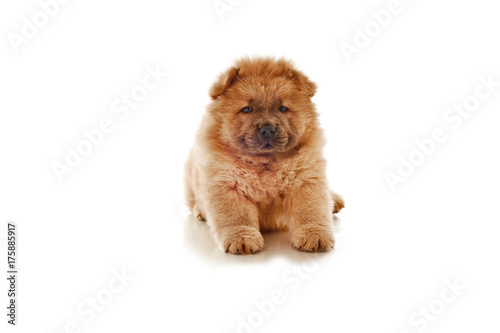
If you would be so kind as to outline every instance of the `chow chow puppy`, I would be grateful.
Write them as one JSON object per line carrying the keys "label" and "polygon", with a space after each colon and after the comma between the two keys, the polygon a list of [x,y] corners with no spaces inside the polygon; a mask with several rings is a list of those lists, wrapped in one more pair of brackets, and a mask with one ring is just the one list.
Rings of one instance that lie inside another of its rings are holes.
{"label": "chow chow puppy", "polygon": [[254,254],[263,248],[264,242],[261,232],[290,230],[291,235],[291,245],[300,251],[315,252],[326,251],[334,247],[333,226],[333,214],[344,207],[342,198],[329,189],[326,178],[326,161],[321,153],[325,142],[312,99],[317,86],[285,59],[263,58],[242,58],[218,77],[209,92],[212,99],[198,131],[196,142],[185,165],[185,180],[187,203],[193,214],[202,220],[206,220],[217,242],[225,252],[236,254]]}

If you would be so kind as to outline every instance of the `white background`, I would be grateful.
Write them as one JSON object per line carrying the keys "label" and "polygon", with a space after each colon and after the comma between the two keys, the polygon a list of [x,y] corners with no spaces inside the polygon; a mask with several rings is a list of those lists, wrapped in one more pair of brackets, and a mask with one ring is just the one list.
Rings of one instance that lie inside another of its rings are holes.
{"label": "white background", "polygon": [[[0,46],[0,187],[1,267],[5,267],[5,234],[8,220],[18,223],[18,263],[19,267],[18,326],[6,325],[7,286],[4,277],[0,285],[1,331],[56,333],[77,332],[236,332],[242,320],[254,323],[239,332],[417,332],[424,326],[409,323],[415,312],[433,305],[437,313],[421,332],[492,332],[500,330],[499,211],[499,130],[500,86],[455,130],[442,118],[447,109],[473,95],[482,75],[500,81],[499,7],[491,0],[457,1],[401,0],[401,11],[348,62],[340,49],[341,42],[353,44],[356,32],[374,19],[369,13],[387,8],[389,1],[240,1],[220,18],[211,0],[201,1],[72,1],[61,6],[55,16],[16,52],[8,37],[21,32],[24,22],[42,9],[36,0],[17,0],[0,4],[2,39]],[[230,256],[217,249],[205,225],[183,212],[182,166],[208,100],[208,89],[215,77],[238,57],[248,54],[286,56],[320,86],[315,101],[329,142],[325,150],[331,186],[346,198],[346,208],[338,215],[335,251],[318,255],[297,252],[289,247],[288,234],[265,235],[265,250],[254,256]],[[84,139],[82,131],[97,128],[103,118],[113,119],[115,129],[60,182],[50,164],[65,161],[67,146],[74,147]],[[407,158],[417,147],[414,141],[429,138],[434,128],[443,128],[448,138],[392,192],[383,174],[397,171],[400,156]],[[170,72],[168,77],[123,121],[112,110],[112,102],[142,82],[148,66]],[[88,322],[76,312],[90,297],[105,297],[115,269],[135,277]],[[467,288],[441,309],[447,279]],[[254,302],[267,304],[274,289],[283,294],[282,302],[259,312]]]}

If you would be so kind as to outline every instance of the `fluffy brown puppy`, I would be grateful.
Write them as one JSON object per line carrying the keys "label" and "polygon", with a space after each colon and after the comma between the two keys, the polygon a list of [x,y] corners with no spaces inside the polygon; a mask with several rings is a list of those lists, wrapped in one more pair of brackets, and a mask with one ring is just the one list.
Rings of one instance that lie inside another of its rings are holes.
{"label": "fluffy brown puppy", "polygon": [[332,214],[344,207],[343,200],[329,189],[325,175],[326,164],[322,151],[325,141],[311,97],[316,93],[316,85],[284,59],[262,58],[243,58],[220,76],[210,89],[211,103],[198,131],[196,142],[186,163],[185,177],[187,201],[188,206],[197,217],[207,221],[217,241],[224,251],[235,254],[246,254],[258,252],[265,245],[260,231],[277,231],[290,230],[292,246],[302,251],[317,252],[330,250],[334,245]]}

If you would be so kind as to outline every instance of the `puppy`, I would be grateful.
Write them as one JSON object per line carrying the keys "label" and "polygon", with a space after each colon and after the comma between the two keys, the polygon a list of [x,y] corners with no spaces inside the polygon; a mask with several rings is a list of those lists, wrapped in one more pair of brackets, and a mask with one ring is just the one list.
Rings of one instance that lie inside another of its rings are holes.
{"label": "puppy", "polygon": [[334,247],[333,226],[333,215],[345,206],[343,200],[328,188],[326,177],[326,161],[321,153],[325,142],[312,99],[317,86],[287,60],[270,58],[243,58],[221,75],[210,88],[211,101],[197,134],[196,142],[185,165],[186,202],[195,216],[202,220],[206,220],[217,242],[225,252],[236,254],[252,254],[262,249],[264,242],[261,232],[290,230],[291,234],[291,245],[298,250],[310,252],[323,252]]}

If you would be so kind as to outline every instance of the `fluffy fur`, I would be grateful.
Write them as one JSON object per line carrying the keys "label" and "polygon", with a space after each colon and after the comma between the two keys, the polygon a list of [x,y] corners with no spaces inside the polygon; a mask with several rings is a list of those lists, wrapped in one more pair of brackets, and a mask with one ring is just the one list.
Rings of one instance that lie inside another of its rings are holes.
{"label": "fluffy fur", "polygon": [[[325,171],[327,165],[322,153],[325,142],[311,98],[316,93],[316,85],[284,59],[262,58],[242,58],[221,75],[209,90],[212,102],[208,107],[198,132],[195,144],[185,165],[185,179],[187,203],[194,215],[208,223],[215,238],[224,251],[235,254],[249,254],[261,250],[264,244],[261,232],[290,230],[292,246],[302,251],[315,252],[326,251],[334,247],[333,214],[344,207],[343,199],[328,188]],[[263,126],[274,129],[267,134]]]}

